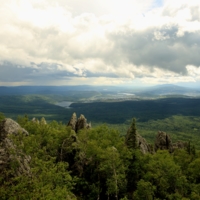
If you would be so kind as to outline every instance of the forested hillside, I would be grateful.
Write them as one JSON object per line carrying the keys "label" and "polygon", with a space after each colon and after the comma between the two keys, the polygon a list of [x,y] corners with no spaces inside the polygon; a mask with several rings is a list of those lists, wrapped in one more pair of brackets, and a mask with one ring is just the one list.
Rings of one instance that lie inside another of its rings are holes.
{"label": "forested hillside", "polygon": [[[60,122],[66,123],[74,112],[76,112],[78,116],[83,113],[87,118],[89,122],[91,121],[93,127],[106,123],[108,126],[119,130],[122,135],[125,135],[133,117],[137,118],[137,126],[140,134],[146,138],[148,142],[153,142],[156,134],[158,130],[164,131],[170,134],[173,140],[189,140],[200,150],[200,98],[191,98],[187,97],[181,98],[169,97],[171,98],[145,99],[139,99],[122,101],[120,100],[112,100],[100,102],[92,101],[87,100],[93,95],[97,93],[85,91],[81,93],[80,91],[70,91],[67,96],[65,95],[18,95],[20,96],[12,95],[0,96],[0,112],[4,112],[6,116],[16,120],[18,116],[28,115],[30,119],[35,117],[39,118],[44,117],[49,123],[53,120]],[[64,103],[73,102],[69,108],[58,106],[59,102]],[[83,102],[85,98],[87,102]]]}
{"label": "forested hillside", "polygon": [[[165,144],[166,148],[159,149],[154,143],[146,144],[150,149],[145,153],[141,151],[141,141],[146,141],[138,136],[137,125],[137,121],[131,121],[126,136],[122,136],[119,130],[108,128],[105,124],[94,128],[89,128],[84,120],[83,115],[81,118],[83,123],[79,123],[79,127],[86,127],[81,129],[73,128],[77,126],[72,126],[73,117],[68,125],[54,121],[47,123],[43,117],[40,121],[29,119],[27,116],[18,118],[17,122],[24,128],[21,133],[8,135],[5,139],[5,129],[2,125],[5,122],[4,117],[1,113],[1,150],[3,145],[8,141],[14,143],[13,149],[6,150],[7,154],[16,159],[11,159],[1,173],[0,186],[1,199],[58,199],[101,200],[108,199],[113,200],[124,199],[161,199],[188,199],[196,200],[200,199],[200,177],[199,173],[200,155],[193,145],[189,141],[185,141],[186,145],[176,149],[170,150],[171,141],[169,135],[165,135],[166,140]],[[32,159],[28,162],[30,169],[25,172],[19,171],[23,159],[28,156]],[[29,134],[24,134],[25,129]],[[1,170],[4,165],[1,162]]]}

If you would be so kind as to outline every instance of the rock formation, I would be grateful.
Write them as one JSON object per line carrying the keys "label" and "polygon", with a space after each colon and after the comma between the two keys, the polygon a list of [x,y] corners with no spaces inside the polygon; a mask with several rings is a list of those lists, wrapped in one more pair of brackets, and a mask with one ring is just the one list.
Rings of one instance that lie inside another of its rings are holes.
{"label": "rock formation", "polygon": [[47,124],[46,120],[43,116],[40,121],[40,124],[45,125]]}
{"label": "rock formation", "polygon": [[73,113],[73,114],[70,120],[67,125],[67,126],[71,126],[72,127],[72,131],[73,130],[77,133],[80,129],[84,129],[84,128],[88,129],[91,128],[91,124],[89,123],[88,125],[87,120],[84,116],[84,115],[81,114],[79,118],[78,117],[78,121],[77,118],[76,113]]}
{"label": "rock formation", "polygon": [[43,116],[40,121],[36,118],[34,117],[31,121],[34,123],[45,125],[47,124],[46,120]]}
{"label": "rock formation", "polygon": [[143,154],[150,153],[154,150],[151,148],[151,147],[141,135],[137,134],[137,144],[140,150]]}
{"label": "rock formation", "polygon": [[38,119],[34,117],[31,121],[34,123],[40,124],[38,123],[40,123]]}
{"label": "rock formation", "polygon": [[21,128],[21,126],[16,122],[9,118],[7,118],[1,122],[0,123],[0,141],[4,140],[7,136],[8,134],[12,134],[16,135],[20,132],[25,135],[28,135],[28,133],[25,129]]}
{"label": "rock formation", "polygon": [[143,154],[150,153],[154,152],[153,151],[153,150],[150,145],[151,144],[148,144],[146,140],[140,135],[137,133],[136,136],[136,143],[137,149],[138,147]]}
{"label": "rock formation", "polygon": [[[125,140],[125,144],[130,148],[139,148],[141,152],[145,154],[153,151],[151,147],[142,136],[137,133],[136,128],[133,127],[135,126],[132,126],[128,129]],[[134,144],[131,144],[132,143]]]}
{"label": "rock formation", "polygon": [[70,120],[67,125],[67,126],[71,126],[72,130],[76,131],[76,127],[77,119],[76,113],[73,113],[73,114]]}
{"label": "rock formation", "polygon": [[84,115],[81,114],[77,121],[76,126],[76,132],[77,132],[81,129],[87,128],[85,129],[87,129],[91,128],[91,124],[89,123],[88,125],[87,120],[84,116]]}
{"label": "rock formation", "polygon": [[163,150],[167,150],[171,149],[172,145],[172,141],[169,135],[166,133],[162,131],[158,131],[155,142],[155,151],[159,150],[157,149]]}
{"label": "rock formation", "polygon": [[187,147],[187,142],[179,141],[175,143],[172,143],[172,141],[169,134],[166,133],[162,131],[158,131],[155,142],[155,146],[154,147],[156,152],[158,149],[163,150],[169,150],[170,153],[174,152],[174,150],[178,149],[182,149]]}
{"label": "rock formation", "polygon": [[26,135],[27,137],[28,133],[25,129],[24,129],[17,123],[11,119],[7,118],[0,122],[0,172],[3,176],[4,173],[3,179],[5,178],[6,174],[10,169],[11,171],[11,165],[15,164],[15,168],[14,171],[9,175],[12,176],[17,176],[23,174],[30,174],[30,170],[29,163],[31,158],[23,153],[21,150],[17,149],[10,136],[14,135],[15,136],[16,136],[20,133]]}
{"label": "rock formation", "polygon": [[179,141],[177,142],[172,144],[173,150],[173,151],[177,149],[182,149],[187,148],[188,144],[188,142]]}

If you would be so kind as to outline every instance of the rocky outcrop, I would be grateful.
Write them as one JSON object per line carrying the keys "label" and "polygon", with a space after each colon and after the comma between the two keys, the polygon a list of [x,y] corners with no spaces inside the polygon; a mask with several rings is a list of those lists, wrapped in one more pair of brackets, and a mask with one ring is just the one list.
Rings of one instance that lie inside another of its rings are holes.
{"label": "rocky outcrop", "polygon": [[[8,118],[0,122],[0,172],[3,176],[4,173],[3,179],[4,179],[8,171],[12,171],[13,172],[8,175],[13,176],[17,176],[23,174],[30,174],[30,170],[29,163],[31,159],[30,156],[25,155],[21,150],[17,149],[15,144],[13,143],[11,135],[12,136],[17,137],[20,133],[27,136],[28,132],[24,129],[17,123],[11,119]],[[13,166],[15,166],[13,171]]]}
{"label": "rocky outcrop", "polygon": [[71,118],[67,125],[67,126],[71,126],[72,130],[76,131],[76,127],[77,119],[76,113],[73,113]]}
{"label": "rocky outcrop", "polygon": [[33,117],[31,121],[34,123],[39,124],[40,123],[38,119],[34,117],[34,119]]}
{"label": "rocky outcrop", "polygon": [[158,131],[156,138],[154,147],[156,152],[158,149],[163,150],[169,150],[170,153],[174,152],[177,149],[182,149],[187,147],[187,142],[179,141],[175,143],[172,143],[172,141],[169,134],[166,133],[162,131]]}
{"label": "rocky outcrop", "polygon": [[[137,133],[136,133],[136,142],[134,142],[135,140],[135,139],[134,139],[129,138],[131,137],[130,132],[130,128],[127,132],[127,134],[125,140],[125,144],[126,144],[128,148],[138,149],[138,147],[143,154],[149,153],[153,151],[153,148],[151,148],[151,145],[147,143],[147,142],[142,136]],[[130,143],[135,143],[135,144],[130,145],[132,144]]]}
{"label": "rocky outcrop", "polygon": [[9,118],[7,118],[1,122],[0,123],[0,141],[4,140],[7,136],[8,134],[12,134],[16,135],[20,132],[25,135],[28,135],[28,133],[25,129],[21,128],[21,126],[16,122]]}
{"label": "rocky outcrop", "polygon": [[78,117],[78,121],[77,118],[76,113],[73,113],[73,114],[70,120],[67,125],[67,126],[71,126],[72,130],[74,130],[77,134],[79,130],[87,128],[85,129],[87,129],[91,128],[91,124],[89,123],[88,125],[87,120],[84,116],[84,115],[81,114],[79,118]]}
{"label": "rocky outcrop", "polygon": [[125,144],[129,147],[127,148],[131,148],[135,149],[139,148],[142,153],[144,154],[149,153],[153,151],[151,147],[142,136],[137,133],[136,129],[135,128],[133,132],[133,127],[131,126],[128,130],[126,135],[125,142]]}
{"label": "rocky outcrop", "polygon": [[47,123],[45,118],[43,116],[40,121],[41,126],[42,125],[46,125]]}
{"label": "rocky outcrop", "polygon": [[43,116],[40,121],[36,118],[34,117],[31,121],[34,123],[45,125],[47,124],[46,120]]}
{"label": "rocky outcrop", "polygon": [[170,152],[173,152],[177,149],[182,149],[187,148],[188,144],[188,142],[179,141],[177,142],[172,144],[172,146],[170,150]]}
{"label": "rocky outcrop", "polygon": [[84,115],[81,114],[77,121],[76,126],[76,132],[77,132],[82,129],[86,129],[84,128],[88,129],[91,128],[91,124],[89,123],[88,125],[87,120],[84,116]]}
{"label": "rocky outcrop", "polygon": [[158,131],[155,142],[155,151],[159,150],[157,149],[163,150],[167,150],[171,149],[172,145],[172,141],[169,135],[166,133],[162,131]]}
{"label": "rocky outcrop", "polygon": [[151,147],[146,141],[143,137],[138,134],[137,135],[137,144],[141,152],[144,154],[148,153],[152,153],[153,149]]}

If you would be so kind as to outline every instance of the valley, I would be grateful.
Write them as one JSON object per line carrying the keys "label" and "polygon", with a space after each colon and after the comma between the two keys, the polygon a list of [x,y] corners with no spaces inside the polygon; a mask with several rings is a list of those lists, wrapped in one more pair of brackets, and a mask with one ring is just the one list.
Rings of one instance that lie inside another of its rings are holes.
{"label": "valley", "polygon": [[[162,130],[171,134],[174,140],[180,140],[184,139],[191,140],[200,150],[200,100],[199,91],[172,85],[164,85],[163,87],[159,86],[159,87],[135,89],[114,87],[71,86],[67,87],[28,87],[7,88],[7,90],[0,88],[0,112],[4,113],[6,117],[14,118],[16,121],[19,116],[27,115],[31,120],[34,116],[39,119],[43,116],[49,122],[55,120],[65,124],[75,111],[79,115],[84,114],[88,121],[92,123],[92,128],[104,123],[111,127],[118,129],[122,135],[125,135],[128,127],[132,118],[135,117],[137,121],[138,132],[150,142],[152,142],[158,130]],[[189,92],[193,95],[195,91],[196,96],[188,96]]]}
{"label": "valley", "polygon": [[[0,91],[0,113],[1,145],[1,152],[8,152],[1,154],[2,168],[9,177],[3,176],[0,182],[0,192],[3,199],[12,199],[17,196],[21,199],[41,199],[41,194],[46,199],[100,199],[143,199],[155,199],[184,199],[181,197],[188,197],[185,199],[198,199],[199,185],[200,133],[200,98],[198,92],[190,96],[187,89],[179,93],[174,85],[171,89],[164,87],[159,90],[136,90],[113,88],[109,90],[104,88],[90,88],[84,87],[67,89],[59,88],[31,88],[13,91]],[[6,130],[12,130],[13,151],[6,151],[11,143],[6,142],[11,138]],[[18,176],[19,170],[25,169],[22,175]],[[8,160],[6,156],[11,154],[12,160]],[[22,131],[15,134],[16,130],[12,126]],[[160,184],[161,177],[165,185]],[[20,162],[14,158],[20,158]]]}

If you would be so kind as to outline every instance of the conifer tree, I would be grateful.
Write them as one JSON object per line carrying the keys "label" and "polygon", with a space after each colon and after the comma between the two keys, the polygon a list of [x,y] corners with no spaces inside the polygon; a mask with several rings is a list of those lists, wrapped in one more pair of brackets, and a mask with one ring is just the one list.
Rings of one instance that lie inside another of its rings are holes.
{"label": "conifer tree", "polygon": [[137,133],[136,124],[136,120],[137,119],[133,118],[132,123],[126,135],[126,139],[125,142],[128,148],[135,149],[137,148]]}

